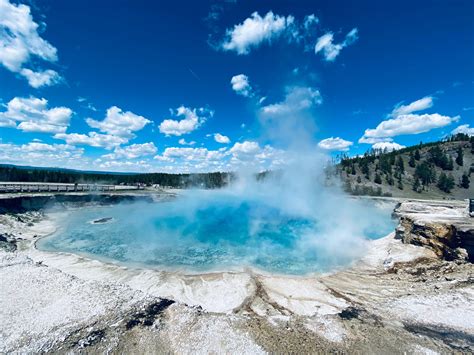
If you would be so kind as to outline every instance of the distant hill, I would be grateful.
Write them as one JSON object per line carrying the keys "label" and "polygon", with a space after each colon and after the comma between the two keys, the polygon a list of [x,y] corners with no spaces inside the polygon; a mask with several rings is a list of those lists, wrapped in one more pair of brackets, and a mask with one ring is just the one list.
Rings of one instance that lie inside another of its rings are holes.
{"label": "distant hill", "polygon": [[113,173],[105,171],[87,170],[80,170],[67,168],[53,167],[43,167],[23,165],[7,164],[0,163],[0,168],[13,168],[32,171],[33,170],[55,171],[76,174],[85,174],[108,175],[112,174],[115,175],[135,175],[139,173],[133,172],[113,172]]}
{"label": "distant hill", "polygon": [[425,198],[454,198],[459,199],[474,198],[474,137],[470,137],[464,134],[457,134],[443,141],[416,145],[392,152],[382,151],[372,151],[358,157],[349,157],[343,156],[332,172],[341,178],[347,192],[356,195],[380,195],[398,197]]}

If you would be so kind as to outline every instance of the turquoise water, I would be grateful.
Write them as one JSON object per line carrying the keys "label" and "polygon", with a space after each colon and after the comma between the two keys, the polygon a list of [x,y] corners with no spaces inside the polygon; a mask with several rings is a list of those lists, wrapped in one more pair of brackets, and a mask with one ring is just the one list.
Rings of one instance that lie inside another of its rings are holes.
{"label": "turquoise water", "polygon": [[[359,255],[354,251],[363,252],[365,240],[381,237],[393,230],[394,224],[390,217],[391,209],[381,210],[369,204],[364,205],[366,215],[370,215],[366,223],[355,223],[362,226],[360,236],[343,236],[340,246],[325,242],[329,238],[339,238],[339,234],[325,235],[323,224],[316,218],[298,216],[258,200],[241,199],[233,195],[221,194],[198,193],[168,202],[122,204],[109,207],[90,207],[71,211],[61,227],[51,236],[38,242],[39,249],[70,252],[129,265],[136,265],[159,269],[174,270],[178,269],[190,272],[202,272],[218,270],[234,270],[251,267],[270,272],[286,274],[303,274],[329,271],[334,268],[346,265]],[[103,218],[102,224],[93,222]]]}

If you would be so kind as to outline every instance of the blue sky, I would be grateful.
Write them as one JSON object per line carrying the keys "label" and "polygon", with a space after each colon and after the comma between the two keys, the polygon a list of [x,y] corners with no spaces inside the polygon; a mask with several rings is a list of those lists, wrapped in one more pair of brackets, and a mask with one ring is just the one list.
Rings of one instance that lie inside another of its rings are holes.
{"label": "blue sky", "polygon": [[[284,163],[289,141],[268,133],[276,126],[292,133],[292,139],[297,141],[303,136],[315,144],[306,153],[321,150],[333,155],[343,152],[353,155],[363,153],[373,147],[397,148],[415,143],[440,139],[454,130],[474,134],[474,3],[468,0],[440,1],[229,1],[64,1],[42,0],[23,2],[0,0],[0,163],[67,167],[91,170],[131,171],[197,171],[234,170],[244,165],[260,169],[277,167]],[[294,122],[301,119],[306,123],[295,130]]]}

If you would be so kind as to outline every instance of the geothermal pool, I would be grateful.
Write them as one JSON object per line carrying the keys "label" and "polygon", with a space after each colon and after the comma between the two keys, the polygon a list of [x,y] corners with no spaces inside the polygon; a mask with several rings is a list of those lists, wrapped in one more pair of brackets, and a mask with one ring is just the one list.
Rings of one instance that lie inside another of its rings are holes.
{"label": "geothermal pool", "polygon": [[90,207],[71,210],[54,234],[39,241],[37,245],[40,250],[70,252],[101,260],[132,266],[174,271],[178,270],[190,273],[243,270],[248,267],[266,272],[301,275],[317,272],[326,272],[349,264],[356,258],[362,256],[369,240],[385,236],[394,229],[395,223],[390,217],[392,208],[379,208],[369,201],[350,201],[350,214],[344,213],[339,224],[316,209],[314,214],[298,213],[261,198],[254,199],[224,192],[194,191],[167,202],[122,204],[106,207]]}

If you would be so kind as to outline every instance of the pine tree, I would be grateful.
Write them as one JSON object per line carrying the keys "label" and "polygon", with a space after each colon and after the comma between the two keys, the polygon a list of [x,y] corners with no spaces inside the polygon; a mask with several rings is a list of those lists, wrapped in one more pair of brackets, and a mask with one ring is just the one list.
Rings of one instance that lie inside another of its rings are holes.
{"label": "pine tree", "polygon": [[456,161],[457,165],[462,166],[463,166],[463,150],[461,146],[459,146],[457,150],[457,154]]}
{"label": "pine tree", "polygon": [[414,168],[416,165],[415,157],[414,156],[412,152],[410,152],[410,156],[409,161],[408,163],[410,167]]}
{"label": "pine tree", "polygon": [[420,193],[421,192],[420,189],[421,185],[420,187],[420,182],[419,178],[415,178],[414,182],[412,186],[413,191]]}
{"label": "pine tree", "polygon": [[420,164],[416,166],[415,173],[415,177],[420,179],[423,185],[428,185],[436,181],[436,173],[433,166],[429,163],[425,161]]}
{"label": "pine tree", "polygon": [[463,188],[468,189],[470,185],[470,181],[469,176],[465,173],[462,175],[461,182],[460,186]]}
{"label": "pine tree", "polygon": [[397,161],[397,169],[400,174],[404,174],[405,169],[404,164],[404,162],[401,156],[399,154]]}
{"label": "pine tree", "polygon": [[356,175],[356,171],[354,163],[353,165],[352,163],[351,172],[352,175]]}
{"label": "pine tree", "polygon": [[446,171],[447,170],[452,171],[454,168],[454,163],[452,158],[451,157],[447,157]]}
{"label": "pine tree", "polygon": [[419,161],[421,157],[420,152],[418,149],[416,151],[415,149],[415,154],[414,156],[415,160]]}
{"label": "pine tree", "polygon": [[439,177],[438,183],[437,185],[439,189],[447,193],[449,193],[455,185],[453,176],[452,175],[448,176],[443,172],[442,172]]}
{"label": "pine tree", "polygon": [[389,161],[390,165],[394,165],[396,161],[395,159],[396,159],[394,154],[392,153],[389,157]]}
{"label": "pine tree", "polygon": [[379,184],[383,183],[382,182],[382,181],[381,177],[379,173],[377,173],[375,174],[374,183]]}
{"label": "pine tree", "polygon": [[364,158],[359,164],[362,174],[364,174],[366,179],[370,180],[370,172],[368,163],[367,159]]}
{"label": "pine tree", "polygon": [[359,175],[357,178],[357,183],[361,184],[359,183],[363,182],[361,181],[361,177]]}
{"label": "pine tree", "polygon": [[398,183],[397,185],[398,189],[403,190],[404,188],[401,178],[400,180],[399,178]]}

